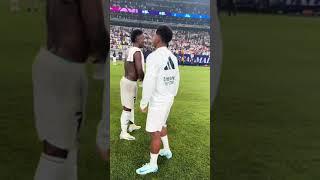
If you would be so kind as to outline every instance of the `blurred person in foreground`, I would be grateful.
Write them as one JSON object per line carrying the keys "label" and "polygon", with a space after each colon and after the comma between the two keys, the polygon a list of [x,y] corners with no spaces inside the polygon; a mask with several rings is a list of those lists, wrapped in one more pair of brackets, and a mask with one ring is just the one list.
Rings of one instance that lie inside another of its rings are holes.
{"label": "blurred person in foreground", "polygon": [[[96,67],[100,74],[95,73],[94,77],[99,78],[104,77],[104,72],[109,45],[109,38],[104,23],[104,17],[102,4],[102,0],[49,0],[46,7],[47,13],[46,19],[47,21],[47,41],[46,48],[41,48],[37,56],[32,68],[34,107],[36,130],[43,147],[39,162],[34,177],[35,180],[77,180],[78,142],[81,125],[85,117],[85,109],[87,94],[87,81],[86,64],[91,61]],[[108,157],[108,148],[99,150],[105,159]],[[107,141],[97,141],[105,144],[97,144],[98,147],[106,147]],[[102,126],[99,131],[104,131]]]}

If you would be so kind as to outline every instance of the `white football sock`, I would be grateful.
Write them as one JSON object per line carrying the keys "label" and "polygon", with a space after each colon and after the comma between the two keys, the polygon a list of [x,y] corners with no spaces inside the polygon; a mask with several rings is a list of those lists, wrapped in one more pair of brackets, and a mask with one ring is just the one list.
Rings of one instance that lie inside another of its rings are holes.
{"label": "white football sock", "polygon": [[134,109],[132,109],[131,112],[131,116],[130,120],[134,125],[135,120],[134,122],[135,119],[134,118]]}
{"label": "white football sock", "polygon": [[159,153],[158,154],[154,154],[150,152],[150,164],[153,165],[157,165],[157,161]]}
{"label": "white football sock", "polygon": [[128,111],[123,110],[121,116],[121,120],[120,118],[121,122],[121,128],[122,132],[127,132],[128,123],[131,117],[131,113],[132,112]]}
{"label": "white football sock", "polygon": [[167,134],[166,136],[161,137],[161,139],[163,146],[165,150],[170,150],[169,145],[168,138]]}
{"label": "white football sock", "polygon": [[78,153],[78,149],[74,149],[70,151],[69,150],[68,156],[66,161],[67,175],[67,179],[70,180],[77,180],[77,169]]}
{"label": "white football sock", "polygon": [[68,180],[66,176],[67,175],[66,164],[66,159],[59,158],[47,155],[47,154],[42,153],[38,165],[34,179],[35,180]]}

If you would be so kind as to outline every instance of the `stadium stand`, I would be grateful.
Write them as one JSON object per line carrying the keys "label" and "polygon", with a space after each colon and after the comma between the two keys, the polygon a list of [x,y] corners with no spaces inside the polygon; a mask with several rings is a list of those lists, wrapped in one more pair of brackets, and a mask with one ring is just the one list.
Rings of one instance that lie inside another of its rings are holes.
{"label": "stadium stand", "polygon": [[[282,14],[299,15],[316,16],[320,15],[320,1],[318,0],[235,0],[235,3],[238,11],[246,12],[265,13]],[[218,6],[220,10],[228,10],[228,0],[218,0]]]}
{"label": "stadium stand", "polygon": [[209,1],[205,3],[204,2],[190,1],[179,1],[159,0],[148,0],[150,1],[138,0],[133,1],[127,0],[112,0],[111,2],[111,6],[117,6],[129,8],[135,8],[153,10],[164,11],[168,11],[180,13],[184,13],[203,14],[210,14],[210,9],[208,5]]}
{"label": "stadium stand", "polygon": [[[203,15],[210,15],[210,8],[207,3],[197,3],[193,1],[175,1],[157,0],[143,1],[139,0],[135,1],[125,0],[112,0],[111,3],[111,7],[119,7],[124,8],[146,10],[151,11],[155,10],[158,11],[180,13],[196,14]],[[149,15],[138,13],[116,12],[111,12],[110,16],[112,21],[120,23],[124,23],[129,24],[127,23],[136,24],[138,23],[143,24],[150,24],[152,21],[151,25],[155,23],[173,23],[169,26],[175,26],[183,28],[195,28],[208,29],[209,25],[209,19],[201,18],[194,19],[190,18],[177,17],[161,15]]]}
{"label": "stadium stand", "polygon": [[[187,55],[187,53],[191,57],[200,56],[210,56],[210,39],[209,32],[205,31],[191,31],[173,30],[174,36],[172,41],[169,47],[178,57],[183,55]],[[124,59],[124,55],[126,51],[131,44],[130,36],[130,32],[134,29],[133,27],[119,26],[111,26],[111,56],[115,52],[119,61]],[[154,33],[154,29],[141,28],[145,34],[146,40],[146,44],[145,53],[152,51],[151,38],[150,36]],[[119,53],[123,55],[119,57]],[[181,61],[181,57],[177,59]],[[188,61],[188,58],[185,59]]]}
{"label": "stadium stand", "polygon": [[130,32],[135,28],[141,28],[145,34],[146,40],[146,48],[143,49],[146,57],[152,50],[151,37],[155,31],[156,27],[160,24],[164,24],[168,25],[173,29],[174,35],[169,47],[175,54],[181,64],[190,65],[208,65],[210,60],[210,40],[209,31],[210,29],[209,18],[199,18],[177,17],[156,14],[146,14],[138,13],[137,9],[141,10],[160,11],[167,12],[209,15],[209,11],[208,0],[201,1],[200,3],[190,0],[185,1],[177,0],[172,1],[166,0],[153,0],[147,1],[138,0],[134,1],[126,0],[112,0],[110,6],[111,7],[119,7],[124,8],[124,10],[111,12],[111,51],[110,56],[116,54],[117,60],[123,60],[127,49],[131,45],[130,36]]}

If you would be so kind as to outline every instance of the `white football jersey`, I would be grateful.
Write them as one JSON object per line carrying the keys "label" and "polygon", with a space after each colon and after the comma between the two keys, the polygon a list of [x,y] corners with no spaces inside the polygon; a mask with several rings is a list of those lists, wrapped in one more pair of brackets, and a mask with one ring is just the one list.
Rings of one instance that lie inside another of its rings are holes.
{"label": "white football jersey", "polygon": [[141,53],[141,58],[143,71],[145,71],[144,58],[143,52],[142,52],[140,48],[135,47],[131,47],[130,49],[129,47],[127,54],[128,54],[126,60],[126,61],[131,62],[135,61],[134,60],[134,56],[133,58],[134,53],[138,51],[139,52]]}
{"label": "white football jersey", "polygon": [[146,73],[144,78],[143,85],[142,99],[139,106],[143,109],[151,102],[158,103],[167,103],[172,101],[177,94],[180,79],[178,63],[177,59],[173,53],[166,47],[160,47],[153,52],[147,57],[146,64]]}

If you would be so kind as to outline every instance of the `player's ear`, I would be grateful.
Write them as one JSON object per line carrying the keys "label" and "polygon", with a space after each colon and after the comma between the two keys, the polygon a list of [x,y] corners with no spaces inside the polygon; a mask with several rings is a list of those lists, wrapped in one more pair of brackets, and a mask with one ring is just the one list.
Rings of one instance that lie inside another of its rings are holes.
{"label": "player's ear", "polygon": [[155,42],[158,43],[159,43],[160,39],[159,35],[156,34],[155,37]]}

